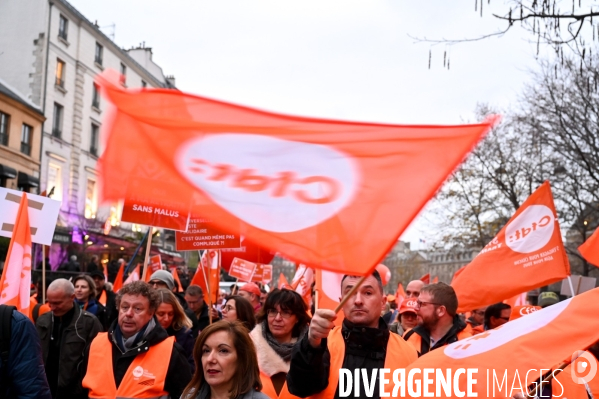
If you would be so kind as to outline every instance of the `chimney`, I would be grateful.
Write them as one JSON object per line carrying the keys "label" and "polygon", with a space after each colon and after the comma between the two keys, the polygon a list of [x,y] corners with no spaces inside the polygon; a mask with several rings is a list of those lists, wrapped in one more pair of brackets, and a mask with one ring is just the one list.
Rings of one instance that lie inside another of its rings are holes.
{"label": "chimney", "polygon": [[169,76],[165,76],[165,78],[169,87],[175,88],[176,86],[175,81],[175,77],[172,75],[167,75]]}

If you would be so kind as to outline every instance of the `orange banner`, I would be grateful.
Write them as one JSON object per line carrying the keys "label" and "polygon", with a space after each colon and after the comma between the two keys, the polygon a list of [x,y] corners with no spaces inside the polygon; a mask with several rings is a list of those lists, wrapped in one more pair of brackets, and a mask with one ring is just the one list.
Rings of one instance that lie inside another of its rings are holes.
{"label": "orange banner", "polygon": [[[129,90],[120,85],[116,71],[106,71],[96,79],[104,97],[114,106],[112,116],[102,126],[106,146],[98,165],[101,175],[103,200],[119,200],[131,197],[152,198],[152,189],[167,181],[177,187],[164,205],[183,214],[188,214],[187,204],[191,202],[191,214],[208,215],[218,228],[230,232],[231,226],[239,227],[249,239],[292,260],[335,272],[367,276],[389,251],[402,233],[468,153],[498,119],[494,118],[479,124],[455,126],[396,125],[339,121],[297,117],[265,112],[166,89]],[[137,184],[141,180],[154,184]]]}
{"label": "orange banner", "polygon": [[468,311],[502,301],[526,291],[562,280],[570,274],[569,262],[563,244],[559,225],[549,183],[545,182],[527,199],[499,233],[471,262],[456,273],[451,284],[455,290],[458,297],[458,312]]}

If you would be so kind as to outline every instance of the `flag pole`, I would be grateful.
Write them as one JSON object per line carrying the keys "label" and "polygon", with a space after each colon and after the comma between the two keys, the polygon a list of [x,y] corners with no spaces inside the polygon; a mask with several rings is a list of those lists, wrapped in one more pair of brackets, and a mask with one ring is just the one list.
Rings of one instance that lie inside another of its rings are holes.
{"label": "flag pole", "polygon": [[[567,277],[571,291],[571,292],[573,298],[576,294],[574,290],[572,280],[570,275],[567,276],[569,277]],[[579,278],[579,286],[580,284],[581,278],[580,280]],[[577,290],[578,292],[578,289]]]}
{"label": "flag pole", "polygon": [[46,294],[46,272],[45,251],[45,245],[41,243],[42,247],[42,304],[45,304]]}
{"label": "flag pole", "polygon": [[367,275],[361,277],[356,284],[343,298],[339,304],[337,306],[334,311],[336,315],[339,312],[345,304],[363,283],[368,276]]}
{"label": "flag pole", "polygon": [[[210,283],[207,277],[205,267],[203,267],[200,257],[200,261],[199,265],[202,269],[204,280],[206,284],[207,294],[208,292],[209,316],[209,324],[213,323],[212,322],[212,318],[211,309],[212,303],[210,288]],[[208,254],[207,257],[209,256]]]}
{"label": "flag pole", "polygon": [[149,258],[151,246],[152,238],[152,231],[153,227],[149,226],[147,237],[146,249],[145,253],[144,268],[141,278],[142,281],[145,281],[147,273],[147,270],[149,266]]}

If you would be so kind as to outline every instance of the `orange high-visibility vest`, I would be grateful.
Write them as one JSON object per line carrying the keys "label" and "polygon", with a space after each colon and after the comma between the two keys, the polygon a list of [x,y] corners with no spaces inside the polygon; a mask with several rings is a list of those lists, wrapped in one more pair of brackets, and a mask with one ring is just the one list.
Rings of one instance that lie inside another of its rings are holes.
{"label": "orange high-visibility vest", "polygon": [[[421,354],[422,346],[422,340],[420,335],[416,333],[413,333],[407,340],[407,342],[411,344],[418,352],[420,354]],[[472,333],[469,332],[465,329],[457,333],[457,341],[467,338],[472,337]],[[404,337],[406,336],[407,330],[405,334],[404,332]]]}
{"label": "orange high-visibility vest", "polygon": [[98,301],[104,306],[106,306],[107,297],[105,288],[102,292],[102,293]]}
{"label": "orange high-visibility vest", "polygon": [[[329,334],[327,341],[327,345],[330,355],[329,383],[327,387],[319,393],[311,396],[311,399],[332,399],[335,395],[339,381],[339,371],[342,367],[345,356],[345,342],[341,333],[341,327],[339,326],[334,328]],[[384,368],[390,369],[391,373],[396,369],[405,368],[418,358],[417,352],[397,334],[390,333],[384,365]],[[385,391],[391,395],[394,387],[393,379],[388,377],[389,381],[385,386]]]}
{"label": "orange high-visibility vest", "polygon": [[287,382],[285,382],[279,394],[277,394],[271,379],[268,375],[261,371],[260,373],[260,377],[262,384],[262,393],[266,395],[272,399],[299,399],[299,397],[292,395],[288,390],[287,386]]}
{"label": "orange high-visibility vest", "polygon": [[108,337],[108,333],[99,333],[92,342],[89,357],[89,367],[82,384],[84,388],[89,389],[89,398],[95,398],[118,399],[137,398],[156,399],[169,397],[169,393],[164,390],[166,376],[174,343],[174,338],[170,337],[156,345],[152,346],[147,352],[137,355],[129,367],[117,389],[114,377],[112,358],[112,344]]}

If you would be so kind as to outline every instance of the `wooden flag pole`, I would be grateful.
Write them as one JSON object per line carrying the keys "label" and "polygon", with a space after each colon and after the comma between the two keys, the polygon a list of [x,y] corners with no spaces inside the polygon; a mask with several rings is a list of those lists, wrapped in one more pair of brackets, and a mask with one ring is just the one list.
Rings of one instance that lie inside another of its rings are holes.
{"label": "wooden flag pole", "polygon": [[42,244],[42,304],[45,304],[46,298],[46,270],[45,251],[45,246],[46,245]]}
{"label": "wooden flag pole", "polygon": [[142,282],[146,280],[147,270],[149,266],[149,258],[151,246],[152,238],[152,231],[153,227],[149,226],[147,237],[146,247],[144,263],[144,269],[141,278]]}
{"label": "wooden flag pole", "polygon": [[236,295],[238,291],[238,284],[239,280],[238,276],[235,280],[234,288],[231,295]]}
{"label": "wooden flag pole", "polygon": [[362,276],[358,281],[354,287],[345,295],[339,304],[334,311],[336,315],[342,308],[349,299],[357,290],[363,283],[368,276]]}

